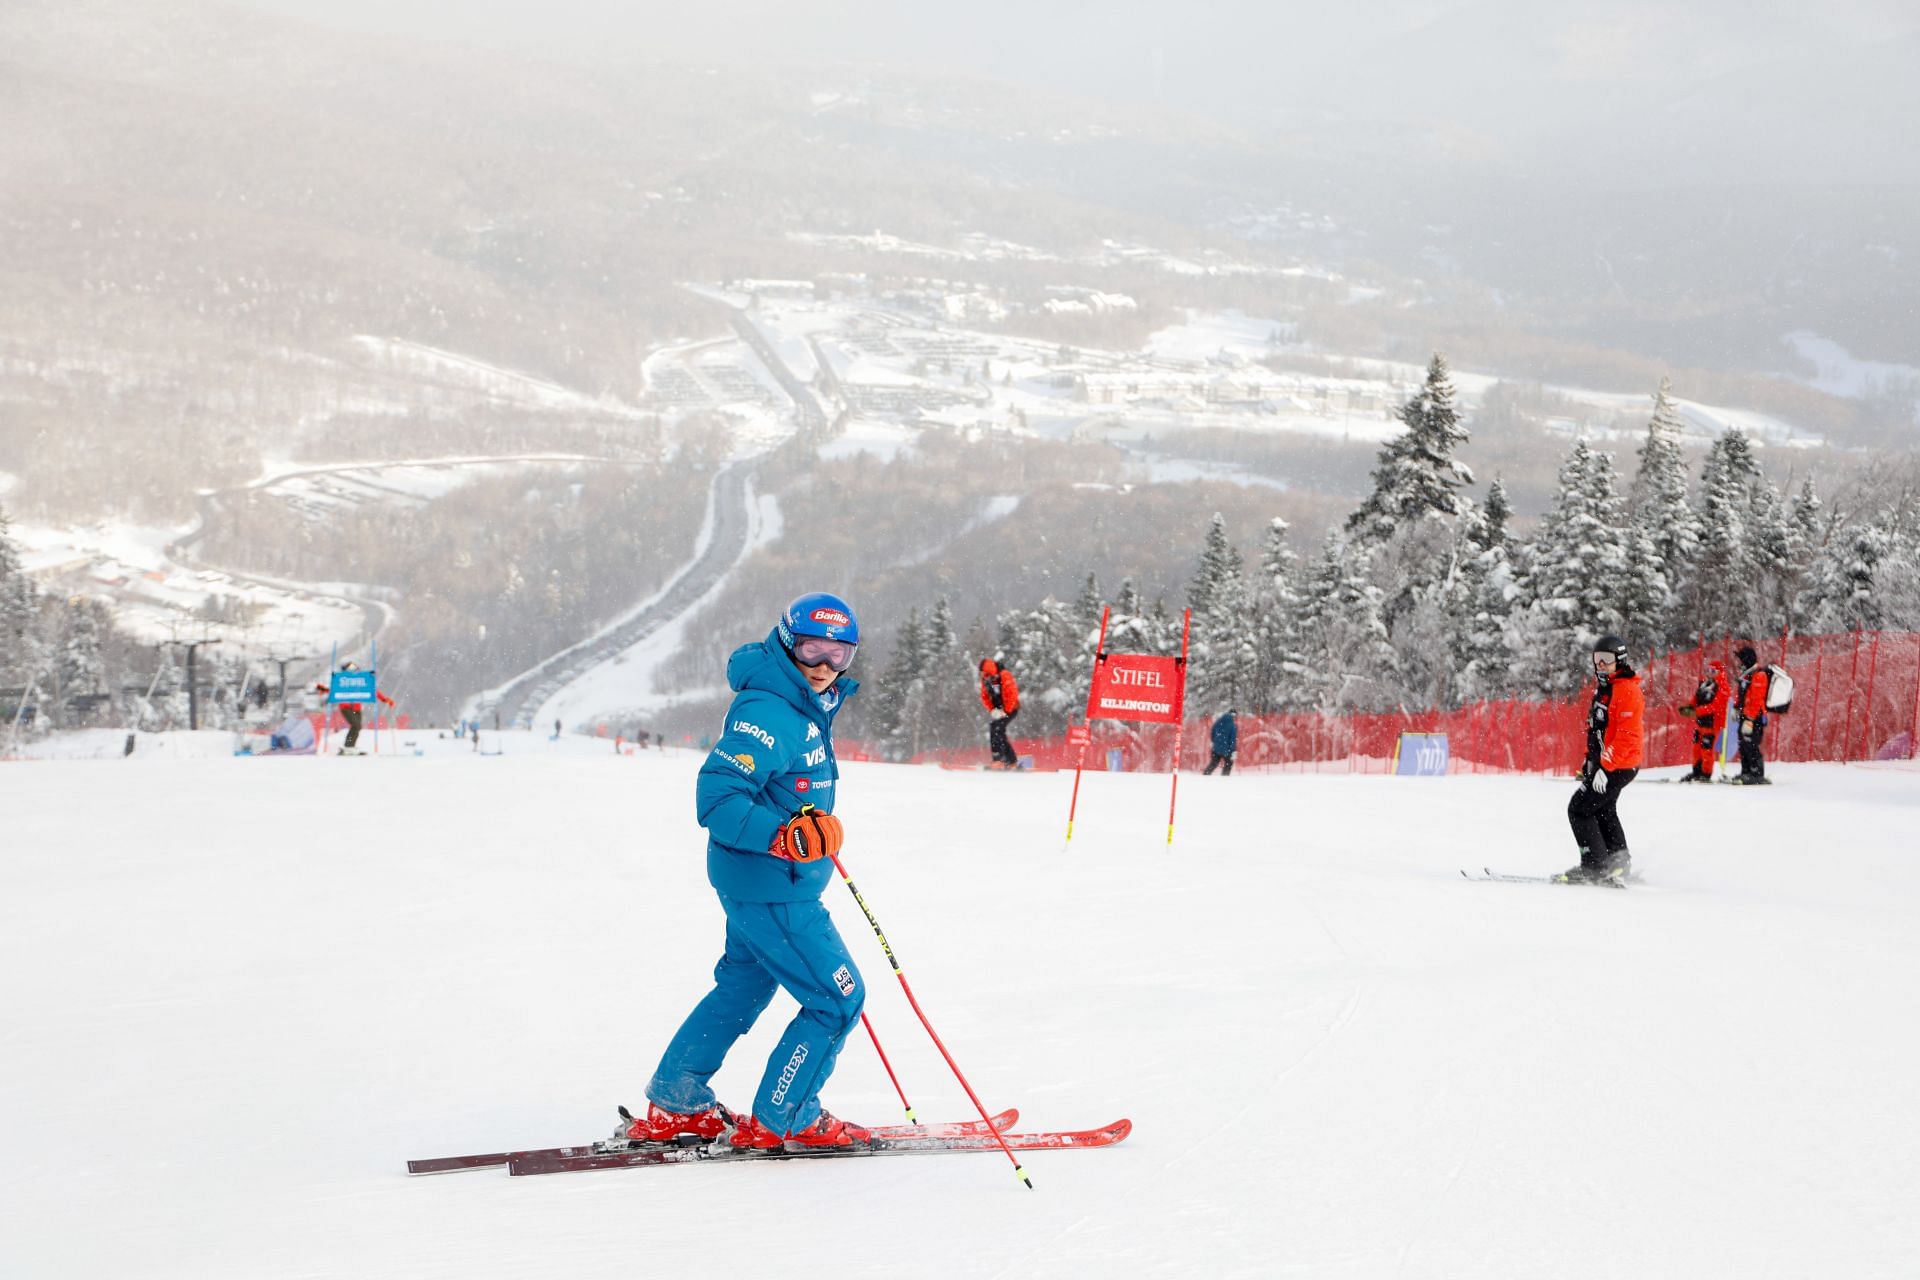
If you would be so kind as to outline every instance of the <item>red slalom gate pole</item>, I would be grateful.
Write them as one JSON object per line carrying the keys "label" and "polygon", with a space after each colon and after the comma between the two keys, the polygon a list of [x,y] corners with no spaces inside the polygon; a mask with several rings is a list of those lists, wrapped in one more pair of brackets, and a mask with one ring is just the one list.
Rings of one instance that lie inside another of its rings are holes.
{"label": "red slalom gate pole", "polygon": [[[1089,740],[1081,742],[1076,763],[1075,775],[1065,839],[1066,843],[1070,845],[1077,806],[1077,798],[1091,733],[1092,688],[1090,684],[1088,712],[1085,728]],[[1100,663],[1104,658],[1104,638],[1107,628],[1111,607],[1104,607],[1102,615],[1100,634],[1096,644],[1095,673],[1096,682]]]}
{"label": "red slalom gate pole", "polygon": [[1180,684],[1175,723],[1169,814],[1167,833],[1167,843],[1170,847],[1173,841],[1178,781],[1184,725],[1184,686],[1187,675],[1191,614],[1189,609],[1184,611],[1182,649],[1179,668]]}
{"label": "red slalom gate pole", "polygon": [[1016,1177],[1030,1189],[1034,1186],[1014,1153],[992,1121],[991,1117],[918,1004],[898,961],[877,920],[848,874],[838,854],[829,854],[833,864],[872,928],[912,1008],[990,1131],[1013,1165]]}
{"label": "red slalom gate pole", "polygon": [[863,1009],[861,1016],[861,1020],[892,1083],[902,1103],[907,1121],[915,1125],[919,1124],[915,1110],[908,1100],[880,1043],[868,1017]]}

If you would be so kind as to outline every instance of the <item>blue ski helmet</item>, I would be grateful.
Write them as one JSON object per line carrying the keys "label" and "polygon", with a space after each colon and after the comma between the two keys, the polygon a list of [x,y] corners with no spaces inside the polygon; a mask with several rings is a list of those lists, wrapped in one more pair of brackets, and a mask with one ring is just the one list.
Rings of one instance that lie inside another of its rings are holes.
{"label": "blue ski helmet", "polygon": [[816,592],[802,595],[790,603],[781,615],[777,628],[781,643],[789,652],[794,648],[798,637],[815,636],[844,641],[851,644],[859,644],[859,626],[853,610],[843,599],[830,593]]}

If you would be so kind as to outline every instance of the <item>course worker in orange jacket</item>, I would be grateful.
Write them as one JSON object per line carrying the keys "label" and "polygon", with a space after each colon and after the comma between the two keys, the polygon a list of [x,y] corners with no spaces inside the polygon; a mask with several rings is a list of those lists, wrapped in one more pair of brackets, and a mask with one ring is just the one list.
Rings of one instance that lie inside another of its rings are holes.
{"label": "course worker in orange jacket", "polygon": [[1679,780],[1683,782],[1712,782],[1716,758],[1716,741],[1726,722],[1725,718],[1732,694],[1732,685],[1724,664],[1716,658],[1708,662],[1707,669],[1690,702],[1681,704],[1680,713],[1694,720],[1693,769]]}
{"label": "course worker in orange jacket", "polygon": [[1011,769],[1018,767],[1018,756],[1007,736],[1008,727],[1019,711],[1019,691],[1013,673],[1000,665],[993,658],[982,659],[979,667],[980,677],[979,697],[989,716],[989,736],[992,767]]}
{"label": "course worker in orange jacket", "polygon": [[1738,709],[1740,717],[1739,748],[1741,771],[1732,781],[1741,785],[1769,785],[1765,770],[1762,742],[1768,721],[1767,704],[1772,682],[1771,672],[1767,666],[1760,664],[1756,650],[1750,645],[1744,645],[1735,654],[1742,670],[1738,698]]}
{"label": "course worker in orange jacket", "polygon": [[1631,859],[1617,811],[1618,795],[1636,777],[1644,757],[1644,698],[1638,674],[1630,666],[1625,641],[1609,633],[1597,641],[1591,654],[1596,683],[1587,715],[1587,755],[1581,771],[1581,784],[1568,806],[1569,823],[1580,852],[1581,864],[1554,878],[1569,883],[1623,882],[1631,868]]}

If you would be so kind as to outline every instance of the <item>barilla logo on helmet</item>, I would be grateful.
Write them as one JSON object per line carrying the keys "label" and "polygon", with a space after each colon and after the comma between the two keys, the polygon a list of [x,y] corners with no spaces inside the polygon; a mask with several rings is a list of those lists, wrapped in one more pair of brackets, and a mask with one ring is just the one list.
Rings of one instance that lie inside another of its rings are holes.
{"label": "barilla logo on helmet", "polygon": [[818,636],[857,644],[859,640],[859,624],[851,606],[841,597],[826,592],[813,592],[793,600],[782,614],[777,627],[780,640],[790,650],[799,635]]}

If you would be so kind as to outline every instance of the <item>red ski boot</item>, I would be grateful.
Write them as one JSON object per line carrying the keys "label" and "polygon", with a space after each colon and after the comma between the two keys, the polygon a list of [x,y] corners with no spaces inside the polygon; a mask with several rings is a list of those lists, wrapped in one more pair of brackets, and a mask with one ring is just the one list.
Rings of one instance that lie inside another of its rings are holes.
{"label": "red ski boot", "polygon": [[707,1142],[716,1139],[741,1122],[725,1107],[717,1103],[701,1112],[685,1114],[666,1111],[650,1102],[644,1116],[630,1117],[622,1107],[623,1118],[631,1122],[615,1132],[615,1137],[629,1141],[671,1143],[684,1136],[691,1136]]}
{"label": "red ski boot", "polygon": [[729,1139],[734,1146],[761,1149],[777,1149],[788,1141],[810,1147],[844,1147],[867,1144],[873,1137],[869,1129],[839,1119],[823,1109],[815,1122],[804,1130],[784,1137],[761,1124],[756,1117],[745,1117]]}

